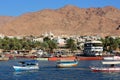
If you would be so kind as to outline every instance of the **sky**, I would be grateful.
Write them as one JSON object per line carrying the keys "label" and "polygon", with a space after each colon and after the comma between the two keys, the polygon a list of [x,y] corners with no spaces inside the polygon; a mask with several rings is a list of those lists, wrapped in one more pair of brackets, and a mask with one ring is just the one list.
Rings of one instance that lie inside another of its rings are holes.
{"label": "sky", "polygon": [[39,10],[48,9],[58,9],[63,7],[67,5],[71,5],[76,6],[80,8],[86,8],[95,7],[99,7],[112,6],[117,8],[120,9],[120,0],[0,0],[0,16],[19,16],[25,13],[32,12],[41,11]]}

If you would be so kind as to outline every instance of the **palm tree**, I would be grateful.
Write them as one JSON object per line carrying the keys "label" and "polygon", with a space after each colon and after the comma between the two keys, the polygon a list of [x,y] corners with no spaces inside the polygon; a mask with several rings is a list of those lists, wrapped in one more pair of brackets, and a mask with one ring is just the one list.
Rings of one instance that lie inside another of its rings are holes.
{"label": "palm tree", "polygon": [[50,48],[49,47],[48,43],[44,41],[44,42],[40,44],[41,48],[42,49],[46,51]]}
{"label": "palm tree", "polygon": [[76,45],[74,40],[70,38],[70,39],[67,40],[66,47],[70,49],[72,53],[73,52],[75,51],[73,50],[77,50],[77,45]]}
{"label": "palm tree", "polygon": [[48,37],[46,37],[42,40],[44,40],[44,48],[45,46],[48,50],[48,52],[52,53],[53,51],[53,50],[57,48],[57,43],[53,40],[52,40]]}
{"label": "palm tree", "polygon": [[120,39],[118,38],[114,39],[111,37],[105,37],[105,39],[101,39],[102,43],[103,41],[104,51],[109,51],[109,52],[117,49],[118,47],[119,49]]}
{"label": "palm tree", "polygon": [[48,43],[50,51],[51,52],[53,53],[53,49],[56,49],[57,48],[57,44],[54,40],[50,40],[46,43]]}

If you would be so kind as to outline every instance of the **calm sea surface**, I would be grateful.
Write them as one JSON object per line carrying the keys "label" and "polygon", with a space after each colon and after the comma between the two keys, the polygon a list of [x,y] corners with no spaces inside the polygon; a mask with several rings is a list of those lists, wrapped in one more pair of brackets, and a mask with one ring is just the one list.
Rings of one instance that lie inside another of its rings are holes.
{"label": "calm sea surface", "polygon": [[77,67],[71,68],[56,68],[55,65],[56,67],[56,62],[40,61],[39,62],[40,69],[36,71],[29,71],[17,72],[16,73],[12,67],[14,65],[19,61],[17,60],[11,60],[7,61],[1,61],[0,64],[0,80],[120,80],[120,73],[106,73],[94,72],[90,71],[89,66],[98,65],[100,64],[100,61],[79,61],[79,63]]}

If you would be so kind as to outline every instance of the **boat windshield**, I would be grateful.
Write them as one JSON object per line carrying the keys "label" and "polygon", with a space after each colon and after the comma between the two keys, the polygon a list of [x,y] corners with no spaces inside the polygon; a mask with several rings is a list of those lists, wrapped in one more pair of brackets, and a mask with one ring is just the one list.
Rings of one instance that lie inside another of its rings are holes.
{"label": "boat windshield", "polygon": [[97,47],[98,46],[102,46],[102,44],[100,43],[93,43],[92,45]]}
{"label": "boat windshield", "polygon": [[83,46],[88,47],[93,47],[91,46],[98,47],[102,47],[103,46],[102,43],[88,43]]}
{"label": "boat windshield", "polygon": [[32,60],[28,61],[20,61],[19,63],[23,65],[34,65],[38,64],[38,61],[36,60]]}

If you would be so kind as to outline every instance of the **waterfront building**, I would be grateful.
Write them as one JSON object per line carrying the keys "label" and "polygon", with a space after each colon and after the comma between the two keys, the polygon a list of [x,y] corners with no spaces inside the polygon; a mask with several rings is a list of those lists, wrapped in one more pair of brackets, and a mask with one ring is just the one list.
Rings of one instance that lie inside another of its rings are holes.
{"label": "waterfront building", "polygon": [[36,41],[43,42],[43,38],[41,37],[39,38],[34,38],[33,41]]}
{"label": "waterfront building", "polygon": [[58,47],[65,47],[66,43],[66,40],[64,38],[58,37],[54,39],[57,43]]}
{"label": "waterfront building", "polygon": [[2,34],[0,34],[0,38],[3,39],[5,36]]}

